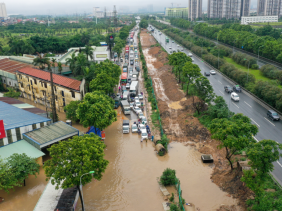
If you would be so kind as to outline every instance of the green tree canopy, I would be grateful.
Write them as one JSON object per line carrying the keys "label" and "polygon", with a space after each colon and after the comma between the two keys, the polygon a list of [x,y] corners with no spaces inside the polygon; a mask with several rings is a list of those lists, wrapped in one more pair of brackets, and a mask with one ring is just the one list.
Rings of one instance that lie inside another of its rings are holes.
{"label": "green tree canopy", "polygon": [[226,151],[226,158],[229,162],[232,170],[233,168],[233,163],[231,159],[234,154],[235,153],[247,147],[254,142],[253,136],[257,135],[258,130],[257,126],[253,125],[248,117],[241,114],[236,114],[229,119],[224,118],[222,119],[214,119],[210,126],[210,130],[212,134],[212,138],[219,140],[221,143],[219,146],[220,149],[225,147]]}
{"label": "green tree canopy", "polygon": [[186,62],[182,69],[182,79],[185,83],[186,82],[187,87],[186,90],[186,95],[188,96],[189,87],[192,82],[197,78],[201,76],[201,71],[198,65],[194,64],[191,62]]}
{"label": "green tree canopy", "polygon": [[85,127],[93,126],[100,129],[104,129],[110,125],[115,121],[117,120],[117,114],[115,110],[114,109],[114,101],[103,93],[98,91],[94,91],[96,92],[86,94],[82,102],[78,105],[77,114],[78,119],[80,119],[80,123]]}
{"label": "green tree canopy", "polygon": [[179,82],[180,84],[180,80],[181,72],[183,67],[186,63],[187,62],[192,62],[192,59],[185,54],[186,53],[180,52],[176,52],[178,53],[174,53],[170,55],[169,56],[169,64],[175,66],[175,69],[178,74],[179,78]]}
{"label": "green tree canopy", "polygon": [[139,24],[140,27],[146,29],[148,26],[148,21],[146,19],[142,19]]}
{"label": "green tree canopy", "polygon": [[79,101],[80,100],[76,101],[72,101],[67,105],[65,107],[66,116],[67,118],[72,120],[76,122],[79,120],[77,116],[77,113],[76,112],[78,108],[78,105],[83,101]]}
{"label": "green tree canopy", "polygon": [[90,89],[93,91],[102,91],[106,94],[110,94],[113,93],[113,88],[115,84],[115,80],[107,74],[105,72],[101,72],[103,73],[98,74],[95,79],[93,79],[90,83]]}

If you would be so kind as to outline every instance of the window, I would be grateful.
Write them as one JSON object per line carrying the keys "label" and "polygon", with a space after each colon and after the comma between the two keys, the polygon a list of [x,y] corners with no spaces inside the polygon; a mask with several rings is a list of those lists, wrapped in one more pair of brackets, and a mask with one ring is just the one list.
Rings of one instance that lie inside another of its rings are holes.
{"label": "window", "polygon": [[46,89],[47,87],[47,83],[45,81],[44,85]]}
{"label": "window", "polygon": [[32,124],[32,128],[33,130],[37,129],[36,124]]}
{"label": "window", "polygon": [[30,80],[31,85],[33,85],[32,80]]}
{"label": "window", "polygon": [[73,99],[74,97],[75,99],[75,95],[74,91],[70,91]]}
{"label": "window", "polygon": [[35,79],[34,79],[34,84],[38,85],[37,84],[37,80]]}
{"label": "window", "polygon": [[17,141],[21,140],[21,137],[20,128],[16,128],[15,131],[16,131]]}
{"label": "window", "polygon": [[0,147],[3,146],[4,146],[4,140],[2,139],[0,139]]}
{"label": "window", "polygon": [[40,125],[40,127],[44,127],[44,122],[41,122]]}
{"label": "window", "polygon": [[54,87],[54,92],[58,91],[57,90],[56,86],[52,86]]}
{"label": "window", "polygon": [[6,131],[7,135],[8,141],[9,144],[13,143],[12,132],[11,134],[11,129]]}
{"label": "window", "polygon": [[9,85],[11,85],[11,82],[9,82]]}

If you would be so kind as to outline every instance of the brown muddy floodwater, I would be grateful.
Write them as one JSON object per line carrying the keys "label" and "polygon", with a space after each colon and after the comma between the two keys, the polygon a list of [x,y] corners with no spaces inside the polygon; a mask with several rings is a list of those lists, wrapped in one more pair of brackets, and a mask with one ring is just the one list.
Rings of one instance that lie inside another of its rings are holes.
{"label": "brown muddy floodwater", "polygon": [[[210,175],[212,171],[212,166],[203,164],[200,159],[200,153],[190,146],[184,146],[184,143],[170,143],[169,152],[165,157],[159,157],[154,150],[154,145],[151,141],[141,143],[139,134],[122,134],[122,117],[120,116],[117,121],[106,129],[106,138],[105,142],[107,146],[105,153],[105,158],[110,161],[105,173],[101,181],[93,181],[83,187],[83,192],[85,203],[85,210],[114,211],[142,211],[147,210],[162,211],[163,196],[159,188],[156,177],[160,177],[165,168],[171,168],[176,170],[176,176],[180,179],[183,192],[183,198],[189,203],[193,203],[197,207],[204,211],[214,210],[223,204],[229,205],[236,204],[236,200],[229,197],[214,184],[210,179]],[[76,210],[81,210],[80,201]]]}

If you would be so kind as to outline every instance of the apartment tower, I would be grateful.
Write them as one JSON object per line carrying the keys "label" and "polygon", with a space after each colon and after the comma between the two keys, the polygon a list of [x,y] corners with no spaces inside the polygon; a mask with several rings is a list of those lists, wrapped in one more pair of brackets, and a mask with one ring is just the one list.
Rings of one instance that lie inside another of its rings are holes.
{"label": "apartment tower", "polygon": [[202,17],[202,0],[188,0],[188,19],[192,21],[200,17]]}
{"label": "apartment tower", "polygon": [[5,3],[0,3],[0,17],[7,17],[7,15]]}
{"label": "apartment tower", "polygon": [[208,17],[211,18],[223,18],[230,19],[234,18],[235,19],[239,19],[243,14],[243,16],[247,16],[249,15],[250,5],[250,0],[208,0]]}
{"label": "apartment tower", "polygon": [[281,0],[257,0],[257,16],[274,16],[278,15],[280,18],[280,14]]}

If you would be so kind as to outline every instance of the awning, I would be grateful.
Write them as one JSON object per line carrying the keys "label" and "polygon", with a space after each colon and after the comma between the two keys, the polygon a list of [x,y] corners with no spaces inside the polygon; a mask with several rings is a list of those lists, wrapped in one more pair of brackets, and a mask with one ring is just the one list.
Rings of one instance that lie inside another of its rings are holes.
{"label": "awning", "polygon": [[72,73],[72,71],[69,71],[65,72],[61,72],[62,75],[67,75]]}
{"label": "awning", "polygon": [[16,153],[21,154],[25,153],[28,156],[35,159],[41,157],[45,155],[41,150],[39,150],[24,140],[20,140],[11,144],[6,145],[0,148],[0,157],[1,159],[5,159],[9,157],[13,154]]}

